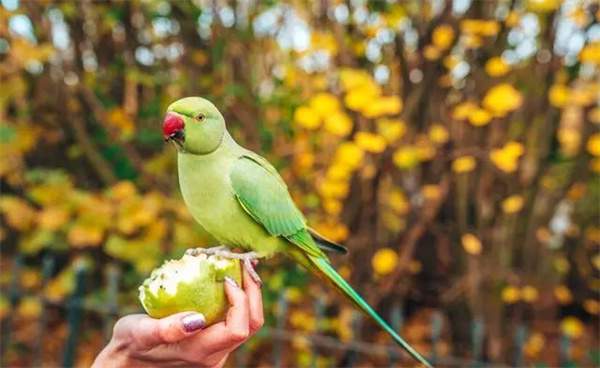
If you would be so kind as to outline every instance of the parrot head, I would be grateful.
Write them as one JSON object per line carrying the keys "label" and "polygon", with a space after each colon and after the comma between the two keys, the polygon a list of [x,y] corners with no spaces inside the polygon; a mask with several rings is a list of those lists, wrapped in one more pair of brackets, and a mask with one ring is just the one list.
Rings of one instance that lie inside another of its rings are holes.
{"label": "parrot head", "polygon": [[216,107],[209,101],[200,97],[188,97],[177,100],[167,108],[167,112],[162,125],[163,135],[165,141],[170,141],[176,144],[179,151],[193,154],[202,155],[210,153],[217,149],[221,143],[226,129],[224,118]]}

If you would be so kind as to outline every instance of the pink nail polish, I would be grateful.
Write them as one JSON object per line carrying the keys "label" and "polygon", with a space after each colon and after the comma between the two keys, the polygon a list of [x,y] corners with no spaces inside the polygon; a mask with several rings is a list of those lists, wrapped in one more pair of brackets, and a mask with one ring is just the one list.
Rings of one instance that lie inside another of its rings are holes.
{"label": "pink nail polish", "polygon": [[202,314],[198,313],[193,313],[182,318],[182,323],[184,328],[186,332],[193,332],[202,329],[205,325],[205,318]]}
{"label": "pink nail polish", "polygon": [[228,276],[225,276],[225,282],[229,283],[230,285],[234,287],[239,288],[239,286],[235,280]]}

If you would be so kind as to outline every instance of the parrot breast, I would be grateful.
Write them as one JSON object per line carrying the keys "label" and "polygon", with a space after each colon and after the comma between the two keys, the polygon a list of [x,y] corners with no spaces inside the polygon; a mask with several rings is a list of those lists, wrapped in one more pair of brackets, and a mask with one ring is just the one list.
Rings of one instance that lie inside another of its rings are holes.
{"label": "parrot breast", "polygon": [[256,251],[260,256],[269,256],[286,248],[286,242],[280,238],[272,236],[259,224],[250,217],[241,206],[234,194],[229,177],[231,166],[239,156],[223,147],[207,155],[196,155],[184,153],[178,153],[178,167],[180,188],[185,203],[195,220],[209,233],[222,244],[231,247],[238,247],[248,250]]}

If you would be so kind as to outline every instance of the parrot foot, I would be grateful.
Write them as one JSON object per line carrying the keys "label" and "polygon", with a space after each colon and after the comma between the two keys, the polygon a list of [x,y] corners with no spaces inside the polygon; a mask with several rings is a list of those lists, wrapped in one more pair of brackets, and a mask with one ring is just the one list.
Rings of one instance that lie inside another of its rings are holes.
{"label": "parrot foot", "polygon": [[220,245],[218,246],[207,248],[191,248],[186,250],[185,254],[187,255],[196,256],[200,254],[213,255],[214,255],[218,252],[223,251],[229,251],[228,247],[224,245]]}
{"label": "parrot foot", "polygon": [[[249,275],[253,280],[254,282],[260,286],[262,286],[262,280],[255,269],[254,266],[258,261],[257,262],[257,257],[253,258],[244,258],[243,261],[244,266],[247,271]],[[255,252],[251,252],[249,253],[253,253]]]}
{"label": "parrot foot", "polygon": [[254,264],[260,257],[256,252],[236,253],[231,251],[227,246],[222,245],[209,248],[193,248],[186,250],[185,254],[193,256],[196,256],[200,254],[212,255],[229,259],[237,259],[243,262],[244,267],[250,276],[258,285],[262,285],[262,280],[254,268]]}

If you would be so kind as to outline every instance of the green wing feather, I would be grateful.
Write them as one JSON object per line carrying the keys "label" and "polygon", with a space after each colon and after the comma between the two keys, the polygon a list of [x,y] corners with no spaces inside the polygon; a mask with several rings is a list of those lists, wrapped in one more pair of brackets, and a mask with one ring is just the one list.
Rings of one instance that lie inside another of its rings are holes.
{"label": "green wing feather", "polygon": [[306,222],[302,214],[297,208],[290,196],[286,186],[275,170],[263,158],[261,163],[257,158],[244,155],[234,163],[230,174],[230,178],[235,196],[244,209],[254,220],[263,225],[270,235],[283,237],[313,256],[326,257],[325,255],[314,242],[306,229]]}
{"label": "green wing feather", "polygon": [[340,291],[390,335],[396,343],[406,350],[410,355],[426,367],[432,366],[405,341],[392,328],[335,270],[331,265],[327,257],[318,246],[306,225],[305,219],[292,200],[285,184],[276,171],[266,160],[255,154],[248,154],[239,158],[233,165],[230,177],[235,196],[243,208],[254,220],[263,225],[270,235],[283,237],[298,248],[291,247],[288,252],[294,259],[318,276],[329,281]]}

